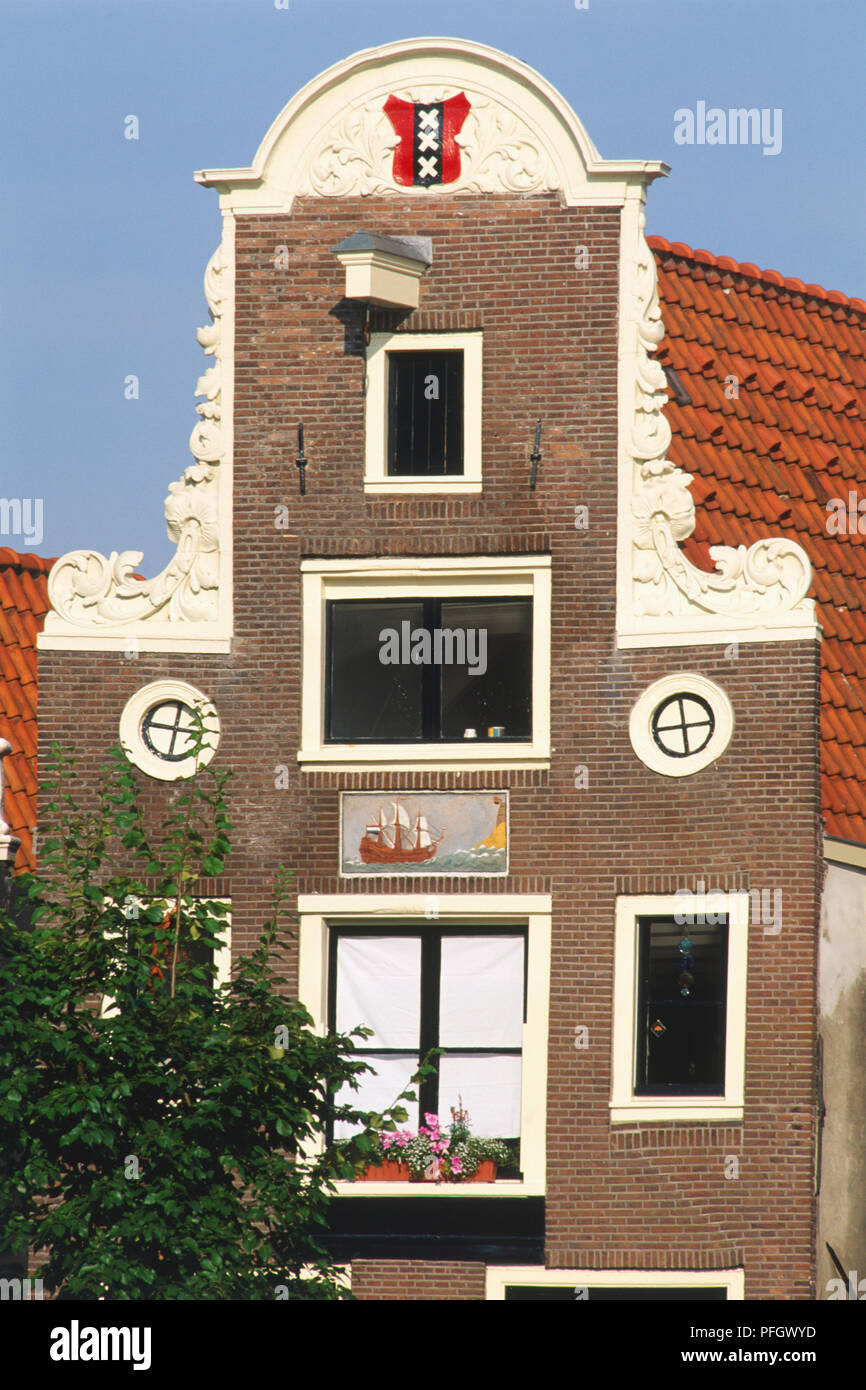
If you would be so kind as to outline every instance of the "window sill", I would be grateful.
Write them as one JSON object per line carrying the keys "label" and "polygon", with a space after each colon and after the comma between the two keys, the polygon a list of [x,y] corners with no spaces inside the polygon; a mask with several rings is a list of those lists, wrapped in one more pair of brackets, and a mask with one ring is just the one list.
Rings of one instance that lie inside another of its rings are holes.
{"label": "window sill", "polygon": [[406,476],[402,478],[364,479],[364,494],[419,495],[458,494],[479,494],[483,491],[481,479],[469,478],[434,478]]}
{"label": "window sill", "polygon": [[505,744],[494,741],[489,743],[408,745],[390,744],[341,745],[300,750],[296,756],[302,770],[354,771],[372,765],[392,771],[431,769],[467,771],[495,768],[543,770],[550,770],[550,750],[527,744]]}
{"label": "window sill", "polygon": [[610,1103],[610,1120],[612,1124],[654,1123],[664,1121],[691,1122],[696,1121],[729,1122],[734,1123],[743,1121],[743,1104],[726,1102],[721,1098],[691,1098],[681,1103],[653,1099],[647,1103],[632,1102],[627,1104]]}
{"label": "window sill", "polygon": [[339,1181],[334,1184],[338,1196],[366,1197],[404,1197],[457,1198],[545,1196],[544,1183],[521,1180],[498,1179],[491,1183],[472,1183],[388,1181]]}

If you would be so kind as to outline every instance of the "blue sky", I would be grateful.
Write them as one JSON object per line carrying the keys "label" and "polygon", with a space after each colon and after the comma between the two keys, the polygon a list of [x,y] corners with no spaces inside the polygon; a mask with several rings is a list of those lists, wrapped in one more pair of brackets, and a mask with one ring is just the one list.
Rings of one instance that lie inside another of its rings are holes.
{"label": "blue sky", "polygon": [[[37,546],[0,534],[0,543],[53,556],[74,548],[143,550],[142,573],[155,574],[171,555],[162,512],[168,486],[192,460],[186,443],[195,420],[193,387],[208,363],[195,341],[195,328],[208,320],[200,277],[221,233],[217,194],[193,184],[193,169],[248,165],[273,118],[304,82],[358,49],[433,32],[479,41],[513,54],[540,71],[570,101],[604,158],[665,159],[673,173],[649,189],[648,231],[866,298],[866,191],[862,102],[866,7],[861,0],[593,0],[585,10],[570,0],[291,0],[279,10],[274,0],[3,0],[0,111],[4,148],[0,240],[2,303],[0,307],[0,496],[43,499],[44,534]],[[675,111],[707,105],[782,110],[782,150],[765,156],[759,146],[682,145],[674,142]],[[124,399],[124,378],[139,376],[139,400]],[[124,139],[124,117],[139,118],[139,140]]]}

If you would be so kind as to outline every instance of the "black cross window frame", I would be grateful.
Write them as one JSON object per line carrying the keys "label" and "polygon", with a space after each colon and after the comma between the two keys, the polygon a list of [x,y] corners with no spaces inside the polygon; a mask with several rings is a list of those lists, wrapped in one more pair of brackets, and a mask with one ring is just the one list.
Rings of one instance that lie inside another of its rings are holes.
{"label": "black cross window frame", "polygon": [[[181,754],[173,752],[177,736],[181,734],[188,738],[195,732],[193,727],[183,729],[178,722],[184,712],[194,716],[194,709],[178,697],[168,697],[157,701],[146,710],[141,722],[141,737],[146,748],[154,756],[165,762],[175,763],[187,761],[192,755],[191,748]],[[165,752],[155,746],[150,737],[150,728],[158,728],[172,731],[172,735],[169,753]],[[152,716],[162,710],[173,705],[176,709],[174,724],[158,723]]]}
{"label": "black cross window frame", "polygon": [[[444,346],[438,348],[386,349],[386,477],[391,478],[455,479],[465,477],[465,418],[466,358],[464,349]],[[412,459],[415,459],[416,403],[414,380],[405,409],[409,415],[401,429],[398,417],[400,410],[397,399],[399,386],[407,387],[406,379],[410,366],[428,358],[426,376],[432,373],[440,378],[444,395],[437,398],[441,403],[443,443],[442,467],[431,467],[430,419],[432,412],[427,412],[427,465],[424,469],[398,467],[398,440],[401,432],[408,429],[412,442]],[[438,371],[432,371],[438,358],[442,360]]]}
{"label": "black cross window frame", "polygon": [[[535,620],[534,597],[508,594],[460,598],[455,595],[435,597],[407,593],[379,599],[354,600],[348,595],[343,599],[327,599],[325,607],[325,676],[324,741],[325,745],[390,744],[398,746],[429,744],[454,743],[455,739],[445,737],[442,731],[444,666],[432,663],[420,666],[422,713],[422,732],[419,738],[393,737],[378,733],[373,736],[335,737],[332,733],[334,694],[334,649],[333,614],[335,605],[344,602],[381,602],[383,606],[395,606],[405,599],[406,603],[421,603],[423,610],[421,626],[429,632],[442,626],[442,603],[452,601],[482,606],[487,602],[495,605],[510,601],[528,604],[529,618],[527,634],[530,660],[529,733],[517,736],[506,734],[495,741],[499,744],[532,744],[534,723],[532,673],[535,656],[534,629]],[[490,742],[486,729],[479,727],[472,744]]]}
{"label": "black cross window frame", "polygon": [[[705,750],[715,733],[716,723],[715,713],[707,700],[692,691],[684,690],[666,697],[653,710],[651,718],[651,734],[656,745],[665,756],[675,758],[687,758],[696,756]],[[681,752],[668,746],[660,738],[659,723],[662,715],[678,702],[680,723],[665,728],[681,728],[684,733],[684,750]],[[706,713],[707,719],[688,721],[683,707],[683,700],[689,700],[699,705]],[[688,729],[699,727],[709,726],[709,731],[700,746],[689,747]]]}
{"label": "black cross window frame", "polygon": [[[419,1059],[425,1058],[431,1050],[439,1048],[439,1017],[441,990],[441,944],[444,937],[519,937],[523,942],[523,1025],[527,1020],[528,949],[528,928],[526,924],[497,924],[484,927],[473,925],[449,925],[419,928],[417,923],[391,924],[332,924],[329,929],[328,964],[328,1030],[336,1034],[338,946],[340,938],[408,937],[421,940],[419,1045],[417,1050]],[[419,1119],[428,1113],[439,1114],[439,1057],[456,1054],[463,1056],[508,1055],[523,1057],[523,1047],[510,1048],[498,1045],[489,1047],[449,1046],[441,1049],[431,1062],[436,1074],[424,1078],[415,1088],[418,1098]],[[415,1049],[375,1047],[364,1044],[355,1046],[356,1055],[411,1057],[415,1055]],[[333,1122],[328,1125],[328,1142],[333,1142]],[[522,1142],[522,1135],[512,1136],[496,1136]],[[440,1116],[444,1129],[445,1117]]]}
{"label": "black cross window frame", "polygon": [[[665,1000],[649,994],[651,926],[664,924],[680,934],[680,939],[691,936],[695,929],[687,924],[678,925],[674,917],[644,916],[638,918],[636,947],[637,965],[636,1015],[633,1094],[637,1097],[692,1096],[724,1097],[728,1046],[728,1007],[731,928],[729,915],[721,912],[716,926],[724,928],[724,963],[721,975],[723,986],[723,997],[687,1001],[672,997],[677,980],[671,975],[671,999]],[[671,1006],[681,1009],[714,1007],[721,1012],[722,1026],[721,1046],[718,1050],[719,1080],[709,1085],[703,1082],[693,1084],[650,1082],[646,1079],[648,1073],[651,1019]],[[700,970],[699,957],[695,969]]]}

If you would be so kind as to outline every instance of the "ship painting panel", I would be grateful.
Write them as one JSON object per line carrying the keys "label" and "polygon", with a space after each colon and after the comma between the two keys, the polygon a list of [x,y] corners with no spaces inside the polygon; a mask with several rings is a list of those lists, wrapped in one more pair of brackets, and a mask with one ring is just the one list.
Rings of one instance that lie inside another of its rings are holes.
{"label": "ship painting panel", "polygon": [[508,870],[508,792],[475,792],[341,793],[341,817],[340,873],[343,877],[376,874],[405,875],[415,873],[461,875],[505,875]]}

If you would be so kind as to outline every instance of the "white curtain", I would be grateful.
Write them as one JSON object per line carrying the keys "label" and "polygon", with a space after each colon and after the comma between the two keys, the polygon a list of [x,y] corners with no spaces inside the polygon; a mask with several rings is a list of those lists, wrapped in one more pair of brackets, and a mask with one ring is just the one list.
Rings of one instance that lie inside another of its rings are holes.
{"label": "white curtain", "polygon": [[367,938],[342,936],[338,939],[336,1028],[338,1032],[348,1032],[360,1023],[375,1030],[372,1037],[363,1041],[363,1046],[417,1050],[420,1036],[420,985],[421,941],[419,937],[399,937],[391,936]]}
{"label": "white curtain", "polygon": [[[366,1074],[359,1079],[359,1089],[356,1093],[347,1086],[342,1087],[337,1098],[339,1104],[348,1104],[358,1109],[381,1112],[394,1101],[398,1094],[407,1087],[410,1078],[417,1069],[419,1060],[417,1054],[411,1057],[377,1056],[373,1054],[362,1059],[375,1069],[375,1074]],[[409,1120],[403,1128],[418,1129],[418,1103],[401,1102],[409,1113]],[[334,1125],[335,1138],[347,1137],[356,1131],[359,1127],[340,1122]]]}
{"label": "white curtain", "polygon": [[440,1058],[440,1118],[443,1124],[451,1122],[450,1108],[458,1106],[458,1097],[462,1098],[462,1107],[469,1112],[472,1133],[487,1137],[515,1137],[520,1135],[521,1097],[521,1057],[508,1055],[464,1056],[457,1054]]}
{"label": "white curtain", "polygon": [[521,1047],[523,1018],[524,940],[522,936],[443,936],[440,1011],[440,1042],[442,1046],[483,1047]]}

